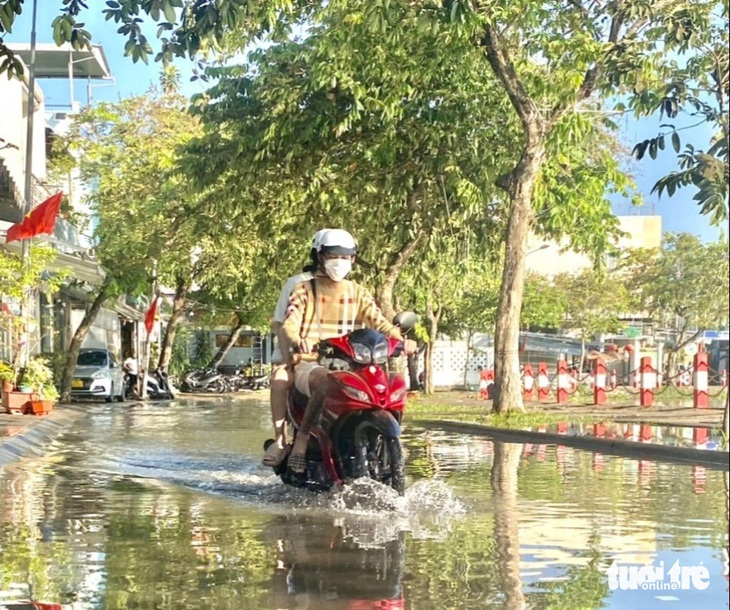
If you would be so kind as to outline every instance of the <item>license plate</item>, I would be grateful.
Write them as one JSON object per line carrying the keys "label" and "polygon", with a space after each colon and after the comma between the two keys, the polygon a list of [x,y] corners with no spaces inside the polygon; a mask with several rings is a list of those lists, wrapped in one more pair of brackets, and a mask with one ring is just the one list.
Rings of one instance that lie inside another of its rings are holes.
{"label": "license plate", "polygon": [[72,388],[82,388],[84,387],[84,383],[82,379],[73,379],[72,384]]}

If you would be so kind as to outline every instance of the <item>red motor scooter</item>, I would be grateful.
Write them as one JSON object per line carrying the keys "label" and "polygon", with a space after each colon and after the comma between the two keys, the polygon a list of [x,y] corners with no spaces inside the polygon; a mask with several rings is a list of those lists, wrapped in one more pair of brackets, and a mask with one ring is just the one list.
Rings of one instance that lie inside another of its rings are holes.
{"label": "red motor scooter", "polygon": [[[403,451],[400,441],[401,423],[408,389],[402,376],[388,371],[388,359],[401,355],[404,343],[371,329],[360,329],[343,336],[322,341],[318,345],[319,362],[332,371],[332,390],[325,398],[321,421],[311,430],[306,457],[307,465],[304,473],[292,473],[287,466],[291,444],[287,448],[285,458],[273,469],[285,484],[317,490],[325,490],[353,479],[367,477],[391,487],[402,494],[405,488]],[[308,398],[293,388],[289,394],[289,421],[297,434],[303,418]],[[412,329],[417,321],[417,314],[403,311],[393,321],[404,332]],[[270,439],[263,445],[266,450],[274,440]]]}

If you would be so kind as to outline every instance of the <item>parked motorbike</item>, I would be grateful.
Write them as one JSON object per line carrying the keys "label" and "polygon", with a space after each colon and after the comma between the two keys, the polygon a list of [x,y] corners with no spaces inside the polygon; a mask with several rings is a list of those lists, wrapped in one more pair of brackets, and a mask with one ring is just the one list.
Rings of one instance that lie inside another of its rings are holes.
{"label": "parked motorbike", "polygon": [[[360,329],[340,337],[321,341],[317,347],[320,363],[332,370],[333,389],[325,398],[321,423],[312,430],[306,455],[307,464],[304,473],[294,473],[287,468],[291,445],[287,449],[284,459],[273,469],[285,484],[316,490],[325,490],[353,479],[367,477],[391,487],[402,494],[405,486],[403,453],[400,441],[401,423],[408,388],[403,377],[388,370],[388,359],[401,355],[404,343],[371,329]],[[296,435],[303,418],[308,398],[293,388],[289,393],[289,419]],[[416,325],[417,315],[411,312],[401,312],[393,321],[405,333]],[[266,451],[273,439],[268,439],[263,446]]]}
{"label": "parked motorbike", "polygon": [[173,388],[169,380],[169,377],[167,373],[159,369],[152,370],[146,376],[147,394],[149,398],[156,399],[174,399],[175,397]]}
{"label": "parked motorbike", "polygon": [[230,388],[224,376],[215,369],[210,368],[191,371],[185,374],[181,383],[180,390],[187,393],[193,392],[210,393],[223,393],[229,391]]}
{"label": "parked motorbike", "polygon": [[[145,376],[147,397],[151,399],[174,399],[174,390],[166,373],[158,369],[151,371]],[[124,374],[124,395],[125,399],[131,399],[135,400],[139,398],[138,391],[132,377],[127,373]]]}
{"label": "parked motorbike", "polygon": [[257,376],[253,376],[246,379],[244,386],[245,388],[253,390],[259,390],[268,388],[270,385],[270,373],[266,373],[268,374]]}

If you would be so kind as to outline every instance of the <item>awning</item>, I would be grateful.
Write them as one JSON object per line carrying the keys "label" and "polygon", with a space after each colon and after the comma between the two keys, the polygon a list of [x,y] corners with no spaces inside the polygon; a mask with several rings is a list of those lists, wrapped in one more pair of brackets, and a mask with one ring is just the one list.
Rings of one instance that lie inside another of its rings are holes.
{"label": "awning", "polygon": [[142,312],[120,301],[116,301],[112,306],[112,309],[120,315],[126,319],[134,321],[143,321],[145,316],[144,312]]}
{"label": "awning", "polygon": [[[69,43],[59,46],[53,43],[40,43],[36,45],[35,66],[35,76],[39,78],[69,78],[72,74],[74,78],[111,78],[111,73],[101,45],[92,45],[90,49],[75,50]],[[30,62],[30,43],[10,43],[6,46],[24,61],[27,66]],[[70,64],[72,72],[68,69]]]}

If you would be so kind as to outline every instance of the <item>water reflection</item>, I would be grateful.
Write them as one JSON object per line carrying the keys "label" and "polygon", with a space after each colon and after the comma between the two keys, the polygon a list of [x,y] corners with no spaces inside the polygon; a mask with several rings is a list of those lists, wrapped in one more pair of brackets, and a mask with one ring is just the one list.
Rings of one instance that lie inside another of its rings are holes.
{"label": "water reflection", "polygon": [[520,552],[518,520],[518,470],[521,446],[513,444],[496,443],[494,447],[494,456],[491,472],[491,486],[493,493],[494,519],[494,534],[498,560],[497,565],[505,596],[504,610],[519,610],[525,607],[525,601],[520,573]]}
{"label": "water reflection", "polygon": [[[391,608],[465,610],[491,608],[664,608],[666,602],[647,592],[610,591],[605,573],[611,562],[642,564],[681,559],[683,565],[702,562],[711,571],[711,586],[701,599],[708,608],[725,605],[727,581],[722,576],[723,549],[727,549],[728,474],[716,470],[593,454],[565,446],[504,444],[481,438],[412,430],[405,439],[409,454],[407,492],[402,499],[365,481],[330,494],[291,493],[259,466],[258,442],[268,423],[265,417],[236,418],[233,405],[225,405],[196,419],[186,410],[143,408],[118,416],[106,411],[67,438],[51,458],[20,463],[0,474],[0,592],[22,584],[39,600],[62,602],[65,610],[175,609],[256,610]],[[680,607],[697,607],[695,592],[674,592]]]}
{"label": "water reflection", "polygon": [[345,528],[330,521],[319,522],[316,536],[311,536],[311,521],[301,516],[287,516],[278,518],[266,527],[266,536],[274,540],[277,551],[277,563],[273,581],[275,609],[280,610],[326,610],[343,608],[358,609],[404,609],[402,580],[405,566],[405,534],[401,532],[378,547],[361,548],[352,537],[347,536]]}

